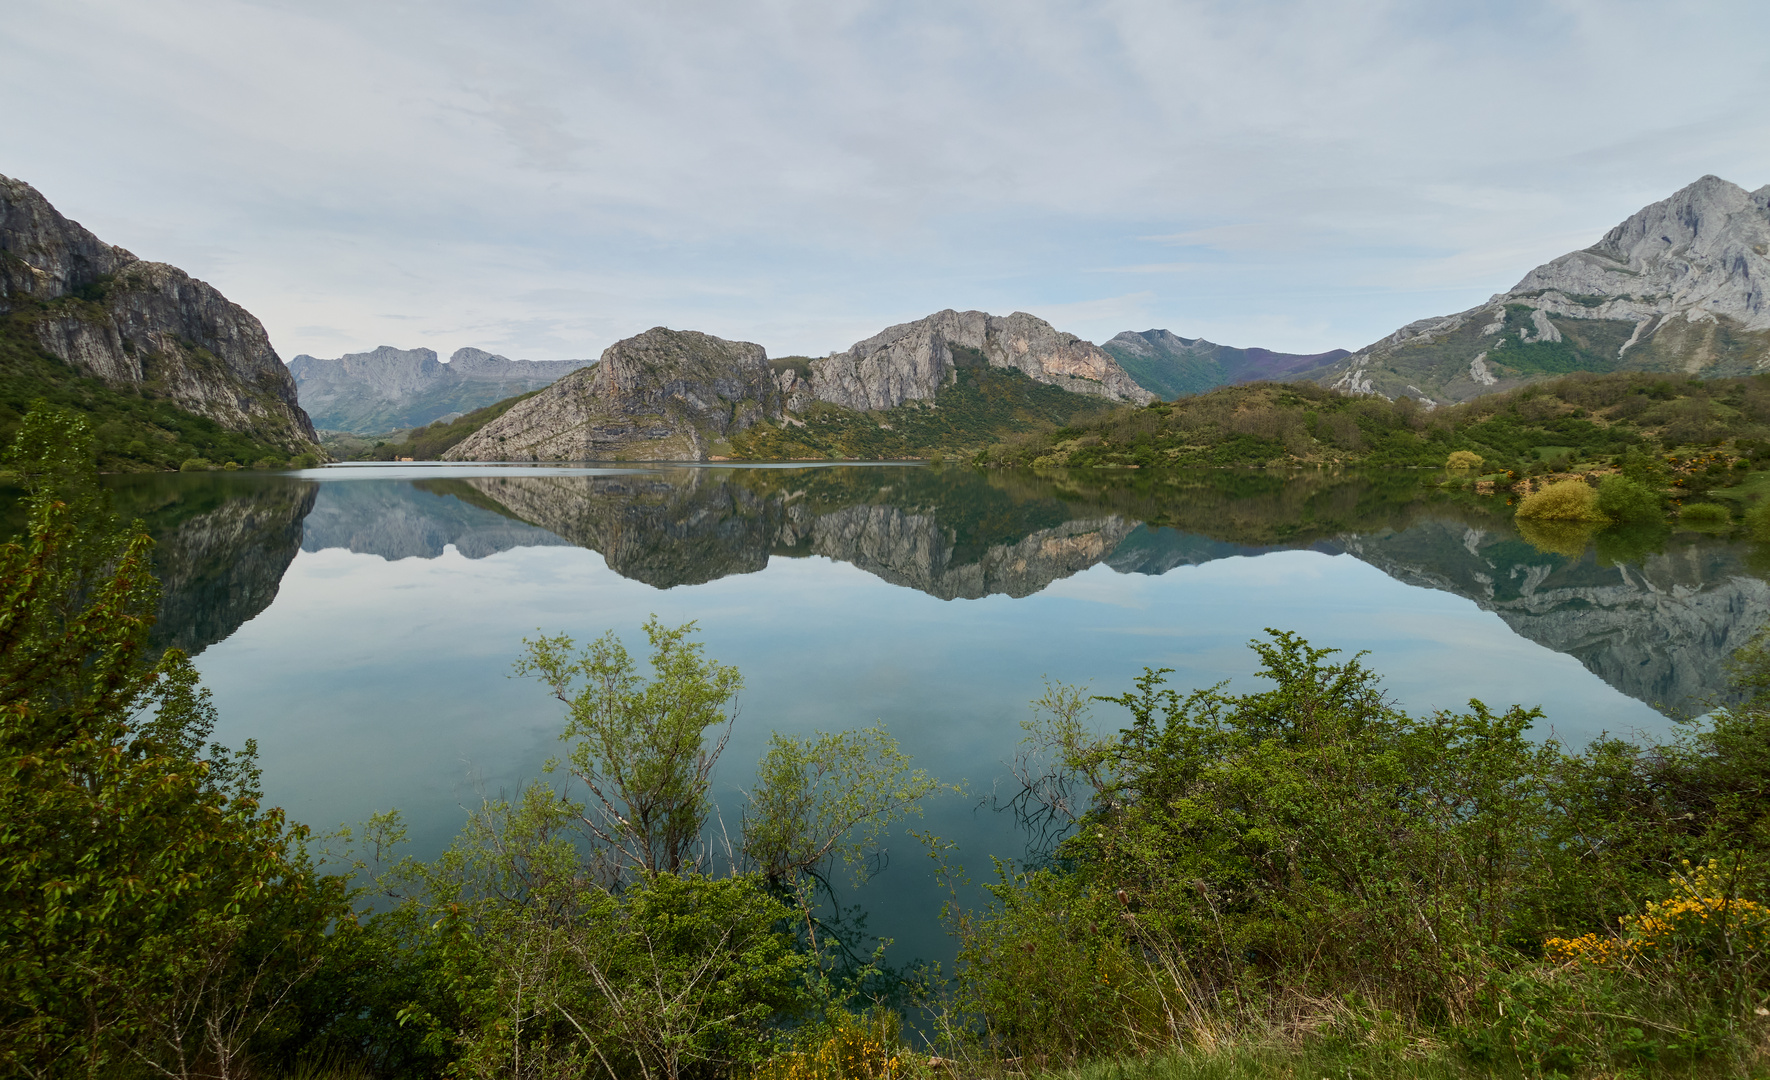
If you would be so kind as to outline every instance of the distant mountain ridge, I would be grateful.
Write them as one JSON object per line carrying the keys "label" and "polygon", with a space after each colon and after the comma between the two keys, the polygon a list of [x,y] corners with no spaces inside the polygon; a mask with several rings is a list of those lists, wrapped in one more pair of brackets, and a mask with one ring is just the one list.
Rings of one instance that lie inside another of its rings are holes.
{"label": "distant mountain ridge", "polygon": [[1263,380],[1283,380],[1351,355],[1342,348],[1314,354],[1280,353],[1261,348],[1238,348],[1216,344],[1201,338],[1187,339],[1162,328],[1140,332],[1124,331],[1100,346],[1142,387],[1168,399],[1202,393],[1220,386]]}
{"label": "distant mountain ridge", "polygon": [[846,417],[915,405],[939,407],[938,395],[957,384],[962,369],[991,369],[1076,394],[1115,402],[1146,403],[1154,396],[1134,381],[1110,354],[1033,316],[1020,312],[1004,317],[947,309],[912,323],[898,324],[843,351],[820,358],[793,357],[771,362],[761,345],[659,326],[609,347],[592,370],[575,372],[506,412],[445,453],[446,460],[700,460],[727,455],[732,437],[761,423],[801,429],[832,407]]}
{"label": "distant mountain ridge", "polygon": [[291,360],[288,367],[299,389],[300,400],[318,428],[367,435],[420,426],[550,385],[572,371],[596,363],[591,360],[513,360],[475,348],[460,348],[444,364],[434,351],[426,348],[404,350],[385,345],[374,350],[326,360],[302,353]]}
{"label": "distant mountain ridge", "polygon": [[1527,273],[1514,288],[1464,312],[1413,322],[1350,356],[1299,375],[1346,392],[1455,402],[1576,371],[1655,371],[1705,377],[1744,375],[1770,368],[1770,184],[1751,192],[1711,174],[1628,217],[1592,246],[1554,259]]}

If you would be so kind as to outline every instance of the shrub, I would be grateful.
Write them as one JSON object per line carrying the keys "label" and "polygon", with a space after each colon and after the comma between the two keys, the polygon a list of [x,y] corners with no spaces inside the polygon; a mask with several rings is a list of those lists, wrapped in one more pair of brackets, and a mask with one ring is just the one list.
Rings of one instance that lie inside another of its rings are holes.
{"label": "shrub", "polygon": [[216,466],[208,459],[199,457],[183,460],[178,471],[185,472],[212,471]]}
{"label": "shrub", "polygon": [[1485,463],[1482,456],[1471,451],[1463,450],[1458,450],[1451,453],[1446,462],[1446,467],[1450,469],[1464,469],[1471,470],[1478,469]]}
{"label": "shrub", "polygon": [[1602,514],[1618,522],[1641,522],[1659,520],[1663,516],[1659,499],[1645,485],[1621,475],[1613,475],[1603,477],[1597,489],[1597,507]]}
{"label": "shrub", "polygon": [[1753,539],[1761,541],[1770,541],[1770,500],[1759,503],[1746,512],[1745,521],[1751,533]]}
{"label": "shrub", "polygon": [[1686,504],[1679,513],[1680,520],[1692,524],[1710,525],[1727,524],[1732,518],[1727,508],[1719,504],[1704,502]]}
{"label": "shrub", "polygon": [[1525,497],[1516,512],[1518,517],[1560,521],[1604,522],[1608,519],[1599,506],[1599,493],[1581,480],[1567,480],[1549,485]]}
{"label": "shrub", "polygon": [[317,467],[320,462],[318,456],[310,452],[306,452],[293,456],[289,461],[290,468],[305,469]]}

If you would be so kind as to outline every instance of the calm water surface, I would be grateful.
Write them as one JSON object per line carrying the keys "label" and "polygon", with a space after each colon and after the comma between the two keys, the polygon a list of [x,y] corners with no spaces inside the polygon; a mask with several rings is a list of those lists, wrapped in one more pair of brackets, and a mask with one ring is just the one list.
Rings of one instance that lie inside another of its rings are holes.
{"label": "calm water surface", "polygon": [[[1770,595],[1752,547],[1683,532],[1593,553],[1580,538],[1521,538],[1501,508],[1432,494],[1413,474],[1375,478],[1230,474],[1036,477],[910,467],[617,470],[406,467],[118,478],[118,505],[155,531],[166,597],[159,637],[193,652],[219,707],[223,742],[258,741],[268,797],[319,830],[398,806],[412,826],[413,855],[435,855],[482,795],[512,793],[557,751],[562,709],[533,682],[508,677],[525,635],[566,632],[584,641],[612,628],[636,647],[645,617],[699,622],[709,655],[743,670],[742,711],[717,776],[723,814],[733,822],[770,730],[801,733],[884,723],[920,765],[969,792],[934,801],[919,826],[956,840],[971,871],[988,871],[988,855],[1021,856],[1026,843],[1008,816],[978,807],[998,786],[1044,676],[1118,693],[1146,666],[1172,667],[1176,685],[1255,686],[1248,640],[1273,626],[1349,651],[1365,650],[1399,704],[1411,710],[1525,703],[1545,708],[1544,732],[1578,744],[1604,731],[1664,733],[1672,712],[1719,690],[1723,658],[1770,618]],[[934,919],[940,897],[920,848],[904,838],[860,898],[899,960],[951,955]],[[1102,705],[1096,722],[1115,728],[1124,718]]]}

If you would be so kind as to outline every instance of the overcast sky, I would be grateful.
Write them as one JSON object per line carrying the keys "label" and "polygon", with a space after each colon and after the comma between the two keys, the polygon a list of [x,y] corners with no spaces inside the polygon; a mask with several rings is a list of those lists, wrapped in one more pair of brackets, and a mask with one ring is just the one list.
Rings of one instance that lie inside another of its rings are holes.
{"label": "overcast sky", "polygon": [[616,340],[659,324],[760,342],[774,355],[823,353],[943,307],[1030,311],[1090,340],[1154,326],[1230,344],[1300,351],[1361,347],[1409,320],[1464,309],[1707,172],[1753,189],[1770,182],[1770,4],[1611,0],[1462,3],[1048,2],[1041,0],[598,2],[591,0],[268,0],[9,0],[0,41],[0,173],[26,180],[102,238],[206,279],[263,319],[280,354],[333,356],[380,346],[489,349],[519,358],[591,357]]}

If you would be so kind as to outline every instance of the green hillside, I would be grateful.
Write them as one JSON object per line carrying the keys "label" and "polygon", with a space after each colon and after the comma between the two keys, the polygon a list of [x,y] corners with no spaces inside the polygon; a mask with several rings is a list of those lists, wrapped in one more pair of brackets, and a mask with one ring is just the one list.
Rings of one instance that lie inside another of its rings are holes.
{"label": "green hillside", "polygon": [[1441,467],[1452,450],[1466,450],[1481,455],[1488,468],[1527,473],[1608,460],[1636,448],[1665,455],[1726,446],[1754,459],[1770,435],[1770,375],[1709,380],[1673,379],[1647,373],[1576,374],[1429,412],[1412,399],[1349,396],[1308,383],[1259,383],[1223,388],[1196,397],[1139,408],[1123,407],[1051,429],[1031,431],[992,446],[976,460],[987,465],[1070,467],[1257,466],[1298,467],[1336,465]]}
{"label": "green hillside", "polygon": [[391,461],[408,457],[418,461],[440,460],[443,453],[467,438],[486,424],[502,415],[516,404],[541,392],[536,390],[516,395],[472,411],[451,421],[437,420],[426,426],[412,429],[398,438],[388,437],[350,455],[352,460]]}
{"label": "green hillside", "polygon": [[732,438],[729,456],[736,460],[783,460],[816,459],[882,460],[926,457],[935,454],[970,454],[1013,434],[1057,427],[1111,407],[1110,401],[1091,395],[1078,394],[1034,380],[1018,370],[976,365],[959,367],[954,384],[942,390],[933,402],[915,401],[877,412],[862,412],[817,402],[793,420],[755,425]]}

